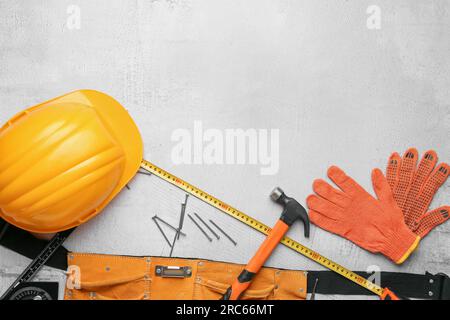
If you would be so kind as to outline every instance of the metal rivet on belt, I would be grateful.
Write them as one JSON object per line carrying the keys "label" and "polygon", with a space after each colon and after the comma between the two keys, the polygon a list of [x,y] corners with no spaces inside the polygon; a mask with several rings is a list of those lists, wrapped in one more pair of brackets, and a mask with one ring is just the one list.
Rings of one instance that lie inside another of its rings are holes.
{"label": "metal rivet on belt", "polygon": [[200,282],[201,281],[201,277],[196,277],[196,281]]}
{"label": "metal rivet on belt", "polygon": [[69,256],[69,259],[73,259],[74,257],[71,253]]}
{"label": "metal rivet on belt", "polygon": [[147,257],[146,260],[146,262],[150,263],[151,262],[151,258],[149,257]]}
{"label": "metal rivet on belt", "polygon": [[145,293],[143,297],[145,298],[143,299],[148,299],[148,295],[146,294]]}
{"label": "metal rivet on belt", "polygon": [[276,275],[280,275],[281,273],[282,272],[278,270],[277,272],[276,270]]}
{"label": "metal rivet on belt", "polygon": [[429,291],[428,294],[429,296],[433,296],[433,292],[431,291]]}
{"label": "metal rivet on belt", "polygon": [[303,272],[306,277],[308,273],[309,272],[305,271]]}
{"label": "metal rivet on belt", "polygon": [[94,292],[90,292],[89,295],[91,298],[95,298],[96,297],[96,293]]}
{"label": "metal rivet on belt", "polygon": [[434,282],[433,278],[432,280],[431,278],[429,281],[430,284],[433,284]]}
{"label": "metal rivet on belt", "polygon": [[160,274],[161,272],[161,268],[157,267],[155,270],[156,274]]}
{"label": "metal rivet on belt", "polygon": [[205,264],[203,262],[199,262],[198,265],[199,266],[203,266]]}
{"label": "metal rivet on belt", "polygon": [[299,292],[303,293],[305,291],[303,290],[305,289],[301,288],[300,287]]}

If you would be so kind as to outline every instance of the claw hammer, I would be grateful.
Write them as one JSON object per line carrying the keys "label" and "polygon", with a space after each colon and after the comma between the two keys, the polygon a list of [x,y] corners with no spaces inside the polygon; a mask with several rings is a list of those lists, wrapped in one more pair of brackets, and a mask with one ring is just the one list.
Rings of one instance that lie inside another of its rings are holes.
{"label": "claw hammer", "polygon": [[308,239],[310,228],[310,222],[306,209],[294,199],[289,197],[278,187],[272,191],[271,196],[272,200],[282,205],[284,208],[280,218],[270,232],[255,254],[235,281],[227,290],[222,299],[225,300],[238,300],[250,285],[252,280],[262,267],[273,251],[295,221],[302,220],[304,225],[304,234]]}

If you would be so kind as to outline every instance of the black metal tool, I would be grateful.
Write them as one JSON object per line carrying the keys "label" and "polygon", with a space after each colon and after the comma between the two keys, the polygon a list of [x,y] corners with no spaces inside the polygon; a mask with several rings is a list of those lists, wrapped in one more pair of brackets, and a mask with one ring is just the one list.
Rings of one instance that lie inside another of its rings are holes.
{"label": "black metal tool", "polygon": [[58,296],[59,282],[38,281],[40,282],[24,282],[17,286],[13,292],[9,296],[8,300],[33,300],[37,301],[46,300],[57,300]]}
{"label": "black metal tool", "polygon": [[8,300],[11,294],[20,284],[31,280],[38,272],[55,252],[75,229],[75,228],[57,233],[48,243],[47,245],[41,252],[28,266],[22,273],[13,283],[3,294],[0,299],[1,300]]}

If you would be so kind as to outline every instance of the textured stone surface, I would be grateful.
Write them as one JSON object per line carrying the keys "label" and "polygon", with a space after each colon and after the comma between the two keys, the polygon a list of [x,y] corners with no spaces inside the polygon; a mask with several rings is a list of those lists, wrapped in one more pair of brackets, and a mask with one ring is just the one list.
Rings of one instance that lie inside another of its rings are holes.
{"label": "textured stone surface", "polygon": [[[450,123],[450,38],[448,2],[374,1],[205,1],[22,1],[0,1],[0,121],[4,121],[23,108],[80,88],[90,88],[104,91],[117,99],[128,109],[140,128],[145,142],[145,158],[213,194],[269,225],[274,224],[281,209],[270,201],[269,194],[273,187],[279,186],[302,203],[310,192],[313,179],[324,176],[330,164],[339,165],[364,186],[370,188],[370,170],[377,166],[383,167],[391,151],[403,152],[408,146],[416,146],[421,152],[434,147],[443,161],[450,161],[449,135]],[[184,193],[154,177],[139,175],[101,215],[76,230],[67,243],[68,248],[79,251],[133,255],[168,255],[169,248],[151,220],[153,214],[161,215],[176,224]],[[262,176],[256,165],[174,165],[171,159],[172,148],[171,133],[178,128],[192,129],[195,120],[201,120],[206,128],[280,129],[280,169],[276,175]],[[351,269],[364,270],[372,264],[384,270],[411,272],[450,272],[450,223],[439,227],[422,242],[418,251],[401,267],[395,266],[383,257],[370,254],[348,241],[314,227],[310,239],[304,241],[300,224],[293,227],[289,235]],[[187,218],[185,224],[186,237],[176,244],[174,256],[197,257],[245,263],[264,237],[191,197],[186,211],[211,218],[224,227],[239,243],[237,247],[223,239],[209,243]],[[272,266],[302,269],[320,269],[318,265],[284,248],[279,248],[267,263]],[[368,5],[378,5],[381,11],[381,29],[371,30],[366,27]],[[78,5],[81,15],[80,30],[67,28],[68,5]],[[24,260],[0,248],[0,267],[24,265]],[[433,208],[450,202],[448,181],[432,203]]]}

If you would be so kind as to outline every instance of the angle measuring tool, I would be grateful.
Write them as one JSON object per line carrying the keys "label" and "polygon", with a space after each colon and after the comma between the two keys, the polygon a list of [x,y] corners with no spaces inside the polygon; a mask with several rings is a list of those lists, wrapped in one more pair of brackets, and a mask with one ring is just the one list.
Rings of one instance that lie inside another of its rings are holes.
{"label": "angle measuring tool", "polygon": [[[153,174],[201,200],[232,217],[262,233],[268,235],[271,230],[269,227],[244,213],[185,181],[173,175],[151,163],[143,159],[141,163],[141,168]],[[281,241],[282,244],[300,254],[320,264],[330,270],[335,272],[374,293],[383,299],[391,299],[393,300],[397,298],[388,288],[383,288],[377,285],[365,278],[323,256],[311,249],[290,238],[285,236]]]}
{"label": "angle measuring tool", "polygon": [[22,273],[13,283],[3,294],[0,299],[1,300],[7,300],[13,297],[18,297],[15,293],[15,289],[21,284],[31,280],[39,271],[44,265],[61,246],[74,229],[70,229],[65,231],[57,233],[48,243],[38,256],[34,259]]}

